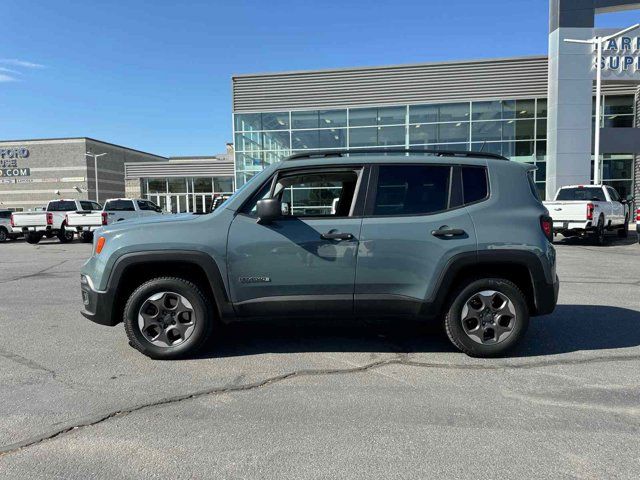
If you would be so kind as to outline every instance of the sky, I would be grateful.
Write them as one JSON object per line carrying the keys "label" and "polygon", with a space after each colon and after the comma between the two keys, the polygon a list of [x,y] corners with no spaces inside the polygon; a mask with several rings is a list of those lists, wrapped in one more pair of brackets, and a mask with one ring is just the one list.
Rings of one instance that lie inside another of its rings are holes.
{"label": "sky", "polygon": [[[472,59],[545,54],[547,50],[548,8],[547,0],[449,0],[395,1],[361,0],[290,1],[90,0],[0,0],[1,35],[0,48],[0,136],[1,140],[86,136],[166,156],[209,155],[225,151],[225,142],[232,142],[231,77],[235,74]],[[598,16],[598,27],[624,27],[640,21],[640,10]]]}

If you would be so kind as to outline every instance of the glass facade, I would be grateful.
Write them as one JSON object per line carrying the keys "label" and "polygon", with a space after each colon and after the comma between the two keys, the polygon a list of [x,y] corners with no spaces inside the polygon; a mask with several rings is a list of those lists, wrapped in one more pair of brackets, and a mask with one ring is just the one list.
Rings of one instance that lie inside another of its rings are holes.
{"label": "glass facade", "polygon": [[195,212],[200,213],[210,212],[213,201],[217,197],[231,195],[234,190],[234,177],[170,177],[168,178],[145,178],[141,179],[143,197],[154,202],[164,210],[173,213]]}
{"label": "glass facade", "polygon": [[[514,161],[535,164],[538,168],[535,174],[536,185],[542,199],[545,194],[547,101],[543,98],[481,101],[318,110],[289,111],[234,114],[234,123],[236,184],[238,188],[257,172],[293,153],[312,150],[335,149],[365,150],[372,147],[395,148],[421,147],[435,149],[475,150],[501,154]],[[633,95],[605,97],[602,119],[603,125],[619,127],[633,125]],[[624,185],[631,192],[632,168],[622,168],[619,156],[605,160],[605,181],[615,185]]]}

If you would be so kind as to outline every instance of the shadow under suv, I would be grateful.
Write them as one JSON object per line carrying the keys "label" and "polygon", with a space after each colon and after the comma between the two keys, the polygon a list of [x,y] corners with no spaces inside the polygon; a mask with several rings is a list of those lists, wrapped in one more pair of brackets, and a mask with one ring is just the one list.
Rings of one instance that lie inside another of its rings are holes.
{"label": "shadow under suv", "polygon": [[132,346],[151,358],[170,359],[193,354],[215,334],[217,322],[274,317],[376,317],[442,319],[452,344],[469,355],[484,357],[500,355],[524,336],[530,317],[553,312],[559,291],[550,217],[538,198],[531,176],[533,165],[515,163],[497,155],[469,152],[390,150],[376,152],[320,152],[295,155],[260,172],[210,215],[162,216],[110,225],[95,232],[93,256],[82,267],[81,282],[85,318],[110,327],[122,321]]}

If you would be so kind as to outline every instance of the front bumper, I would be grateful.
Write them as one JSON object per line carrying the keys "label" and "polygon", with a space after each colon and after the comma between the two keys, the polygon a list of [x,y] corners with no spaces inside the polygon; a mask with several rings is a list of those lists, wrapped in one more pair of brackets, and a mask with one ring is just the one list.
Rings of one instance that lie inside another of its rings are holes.
{"label": "front bumper", "polygon": [[85,275],[81,275],[81,289],[83,304],[83,308],[80,313],[86,318],[98,324],[109,326],[114,326],[119,322],[113,320],[113,306],[114,296],[108,291],[101,292],[94,289],[89,278]]}

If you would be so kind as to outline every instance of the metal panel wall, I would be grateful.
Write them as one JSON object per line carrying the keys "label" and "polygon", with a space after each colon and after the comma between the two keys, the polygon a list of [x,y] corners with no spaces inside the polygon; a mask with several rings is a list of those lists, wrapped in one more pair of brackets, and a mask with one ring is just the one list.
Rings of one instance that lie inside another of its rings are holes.
{"label": "metal panel wall", "polygon": [[212,160],[204,162],[168,162],[146,163],[129,163],[125,164],[125,178],[130,179],[134,178],[195,177],[226,176],[234,176],[234,165],[233,161]]}
{"label": "metal panel wall", "polygon": [[[268,74],[242,75],[233,77],[233,108],[235,113],[244,112],[295,109],[328,108],[332,107],[439,102],[458,100],[527,98],[532,97],[547,97],[547,56],[536,56],[489,60],[436,63],[410,65],[295,72]],[[609,85],[604,89],[605,93],[633,93],[634,87],[627,85]]]}

